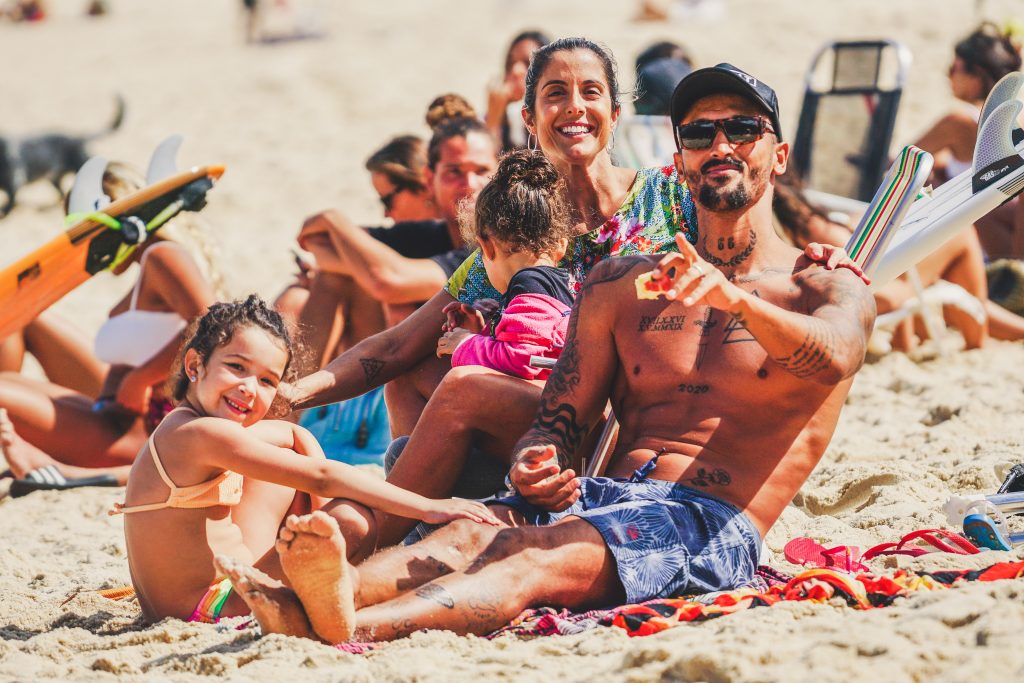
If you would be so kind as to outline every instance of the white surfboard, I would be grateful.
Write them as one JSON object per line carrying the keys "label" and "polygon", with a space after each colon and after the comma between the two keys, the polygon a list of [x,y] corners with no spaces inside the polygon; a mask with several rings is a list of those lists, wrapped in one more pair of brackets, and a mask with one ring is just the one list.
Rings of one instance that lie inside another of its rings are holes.
{"label": "white surfboard", "polygon": [[872,278],[872,288],[877,289],[898,277],[964,228],[974,223],[994,209],[1024,191],[1024,133],[1017,126],[1017,118],[1024,105],[1015,98],[1024,84],[1024,74],[1016,73],[1007,76],[994,88],[983,110],[972,167],[933,192],[925,195],[914,202],[883,253],[869,273]]}

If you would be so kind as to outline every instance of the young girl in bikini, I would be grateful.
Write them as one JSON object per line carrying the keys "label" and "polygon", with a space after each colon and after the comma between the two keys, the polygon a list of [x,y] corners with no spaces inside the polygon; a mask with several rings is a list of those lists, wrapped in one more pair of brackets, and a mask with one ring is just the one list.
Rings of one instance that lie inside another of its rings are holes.
{"label": "young girl in bikini", "polygon": [[[551,370],[530,366],[530,356],[557,358],[565,341],[569,316],[573,300],[567,270],[555,266],[565,253],[572,228],[569,210],[563,195],[564,183],[548,160],[540,152],[521,150],[504,155],[492,180],[480,193],[473,212],[462,219],[465,241],[478,243],[489,280],[502,295],[499,301],[474,307],[456,301],[445,308],[447,320],[437,348],[437,356],[452,355],[452,366],[478,365],[526,379],[546,379]],[[490,322],[485,321],[485,313],[490,314]]]}
{"label": "young girl in bikini", "polygon": [[169,617],[212,622],[223,616],[247,615],[249,609],[216,574],[212,559],[218,552],[245,559],[275,577],[283,577],[273,544],[279,528],[288,514],[321,507],[327,498],[346,497],[392,514],[437,523],[463,518],[497,524],[484,505],[463,499],[431,500],[406,491],[345,464],[326,460],[312,436],[303,428],[284,421],[264,420],[292,359],[291,340],[280,316],[254,295],[243,302],[216,304],[195,324],[184,345],[172,394],[178,405],[150,436],[131,469],[124,502],[110,514],[126,513],[124,526],[130,571],[143,613],[149,620]]}

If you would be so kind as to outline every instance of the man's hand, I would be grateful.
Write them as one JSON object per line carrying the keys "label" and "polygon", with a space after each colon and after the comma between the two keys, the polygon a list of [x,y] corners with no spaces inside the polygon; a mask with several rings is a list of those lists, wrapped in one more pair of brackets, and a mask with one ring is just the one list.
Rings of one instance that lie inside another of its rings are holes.
{"label": "man's hand", "polygon": [[558,463],[556,448],[551,445],[543,447],[536,446],[525,449],[518,454],[517,459],[510,471],[509,478],[522,497],[535,506],[554,512],[565,510],[577,501],[580,495],[580,482],[571,468],[562,472]]}
{"label": "man's hand", "polygon": [[688,306],[703,302],[710,306],[726,311],[731,311],[737,304],[745,293],[740,288],[728,281],[724,274],[699,256],[696,250],[685,238],[682,233],[678,233],[675,238],[680,251],[676,253],[671,253],[662,258],[652,272],[652,281],[662,289],[669,300],[682,299],[683,303]]}
{"label": "man's hand", "polygon": [[462,328],[457,327],[446,332],[439,338],[436,353],[439,358],[445,355],[453,355],[459,346],[465,341],[471,337],[474,333]]}
{"label": "man's hand", "polygon": [[277,399],[284,402],[290,411],[294,409],[295,404],[299,401],[300,397],[299,392],[293,383],[281,381],[277,388]]}
{"label": "man's hand", "polygon": [[847,268],[860,277],[865,284],[870,285],[871,281],[858,264],[850,259],[844,248],[836,246],[812,242],[805,247],[804,255],[813,262],[822,264],[828,270],[832,270],[838,267]]}
{"label": "man's hand", "polygon": [[445,306],[444,311],[446,320],[442,327],[442,331],[449,332],[461,327],[473,333],[480,333],[486,324],[482,312],[467,304],[456,301]]}

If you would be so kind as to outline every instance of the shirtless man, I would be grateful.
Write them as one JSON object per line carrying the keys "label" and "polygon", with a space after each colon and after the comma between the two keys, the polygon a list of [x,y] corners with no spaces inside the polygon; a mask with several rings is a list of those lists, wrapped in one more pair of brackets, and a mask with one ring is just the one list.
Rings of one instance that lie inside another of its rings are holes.
{"label": "shirtless man", "polygon": [[[674,161],[696,197],[702,236],[695,249],[681,239],[679,255],[609,259],[593,269],[573,309],[567,345],[545,389],[533,428],[521,439],[509,478],[520,494],[496,501],[493,510],[509,526],[499,529],[457,521],[416,545],[384,551],[356,568],[345,562],[344,541],[332,519],[320,513],[287,521],[276,545],[292,590],[224,559],[221,564],[266,631],[301,634],[331,642],[391,640],[428,627],[481,635],[503,626],[525,608],[546,604],[581,609],[688,593],[736,588],[753,577],[761,540],[824,454],[855,372],[860,368],[876,310],[865,285],[848,270],[824,270],[778,239],[770,222],[774,178],[785,171],[790,147],[780,139],[775,92],[729,64],[696,71],[680,83],[671,102],[680,150]],[[607,478],[580,478],[570,468],[583,435],[596,423],[609,396],[621,426]]]}

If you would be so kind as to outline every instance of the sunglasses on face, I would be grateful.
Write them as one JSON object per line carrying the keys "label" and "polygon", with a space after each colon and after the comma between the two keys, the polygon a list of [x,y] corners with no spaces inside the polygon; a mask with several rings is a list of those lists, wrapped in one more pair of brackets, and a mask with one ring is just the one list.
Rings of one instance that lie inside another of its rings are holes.
{"label": "sunglasses on face", "polygon": [[715,139],[718,129],[722,131],[728,141],[733,144],[745,144],[757,141],[767,132],[774,133],[766,120],[756,116],[735,116],[730,118],[715,120],[700,120],[676,126],[675,131],[676,141],[681,149],[694,150],[702,150],[711,147]]}
{"label": "sunglasses on face", "polygon": [[396,196],[405,191],[406,188],[402,187],[397,187],[389,193],[378,196],[386,212],[392,210]]}

